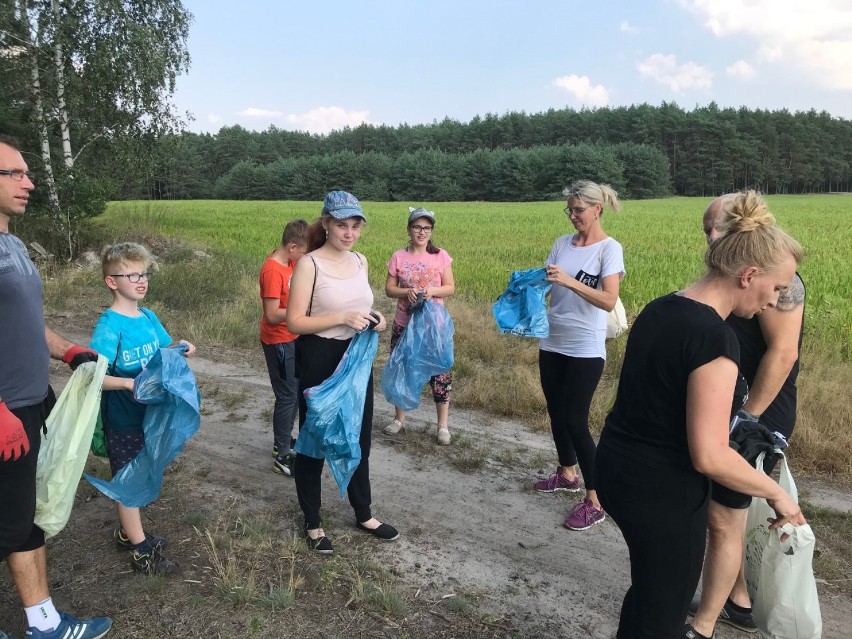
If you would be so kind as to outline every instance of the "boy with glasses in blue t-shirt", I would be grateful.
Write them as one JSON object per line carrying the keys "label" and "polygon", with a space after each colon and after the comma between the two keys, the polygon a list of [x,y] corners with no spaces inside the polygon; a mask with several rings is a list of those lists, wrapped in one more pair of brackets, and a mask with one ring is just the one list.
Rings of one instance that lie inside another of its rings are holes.
{"label": "boy with glasses in blue t-shirt", "polygon": [[[109,362],[108,375],[120,378],[136,378],[159,348],[170,345],[172,340],[154,313],[139,306],[147,292],[154,260],[147,248],[135,243],[119,243],[105,248],[102,254],[102,266],[105,283],[112,293],[113,303],[101,316],[94,330],[90,347],[107,358]],[[146,407],[134,400],[132,390],[112,390],[105,380],[102,402],[102,416],[111,470],[114,476],[140,453],[145,443],[142,427]],[[136,571],[148,574],[171,574],[177,569],[176,564],[163,556],[162,551],[167,543],[165,539],[144,531],[139,508],[130,508],[116,502],[120,525],[114,534],[118,547],[131,551],[131,567]],[[185,355],[192,355],[196,348],[190,343],[181,339]]]}

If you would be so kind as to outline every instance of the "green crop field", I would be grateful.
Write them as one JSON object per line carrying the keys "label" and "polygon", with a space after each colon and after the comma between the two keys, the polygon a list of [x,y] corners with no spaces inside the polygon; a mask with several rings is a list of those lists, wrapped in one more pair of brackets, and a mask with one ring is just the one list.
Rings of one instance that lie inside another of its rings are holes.
{"label": "green crop field", "polygon": [[[511,271],[543,264],[556,237],[572,230],[559,202],[513,203],[417,203],[436,211],[437,222],[433,240],[453,255],[458,296],[477,305],[494,300],[504,289]],[[820,352],[849,361],[852,315],[852,195],[769,196],[769,205],[781,224],[803,244],[807,257],[800,270],[807,285],[808,302],[806,321],[807,339],[820,343]],[[112,203],[99,221],[108,228],[171,236],[210,249],[224,251],[249,266],[260,262],[275,246],[285,223],[298,216],[311,221],[319,214],[320,202],[138,201]],[[607,212],[603,219],[604,229],[624,246],[627,276],[622,285],[622,298],[630,314],[636,314],[649,299],[679,288],[701,275],[704,243],[700,220],[708,198],[673,198],[625,202],[621,213]],[[407,203],[363,203],[368,222],[358,246],[371,263],[371,278],[378,294],[382,291],[387,258],[406,242]]]}
{"label": "green crop field", "polygon": [[[316,219],[320,202],[140,201],[113,203],[88,231],[91,245],[123,240],[147,241],[161,258],[161,268],[146,299],[173,332],[203,347],[241,348],[256,352],[260,308],[256,277],[263,258],[278,244],[285,222],[295,218]],[[410,203],[434,209],[438,218],[433,239],[453,256],[458,295],[447,303],[456,325],[453,405],[526,420],[534,428],[548,428],[538,374],[538,340],[498,334],[489,307],[505,287],[511,271],[543,265],[557,236],[572,231],[561,202],[517,203]],[[850,331],[852,320],[852,195],[768,197],[770,209],[805,248],[806,258],[800,269],[807,288],[806,330],[799,381],[799,414],[791,453],[797,466],[851,478],[852,410],[847,397],[852,378]],[[705,243],[700,222],[708,199],[671,198],[625,202],[621,213],[606,212],[603,227],[624,246],[627,275],[622,284],[622,296],[630,317],[652,298],[682,287],[701,276]],[[357,248],[368,256],[377,309],[390,314],[394,303],[383,295],[385,265],[392,252],[406,244],[407,203],[363,203],[368,222]],[[96,273],[80,270],[45,279],[46,304],[56,310],[80,300],[109,299]],[[592,430],[600,428],[615,391],[626,339],[608,341],[608,360],[592,406]],[[383,339],[375,367],[378,376],[387,353],[387,339]]]}

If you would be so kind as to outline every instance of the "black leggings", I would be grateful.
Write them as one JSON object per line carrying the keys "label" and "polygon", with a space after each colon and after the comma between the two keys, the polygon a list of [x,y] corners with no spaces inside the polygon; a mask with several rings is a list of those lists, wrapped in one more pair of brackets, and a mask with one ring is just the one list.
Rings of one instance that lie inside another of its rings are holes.
{"label": "black leggings", "polygon": [[689,605],[698,584],[704,554],[710,489],[708,480],[690,467],[660,464],[646,465],[646,455],[626,456],[612,450],[602,442],[597,451],[597,490],[602,506],[621,529],[630,554],[631,585],[625,596],[621,611],[617,639],[675,639],[681,637]]}
{"label": "black leggings", "polygon": [[34,551],[45,544],[44,532],[34,522],[36,506],[36,485],[37,463],[45,421],[56,401],[52,388],[48,387],[47,397],[39,403],[31,406],[14,408],[10,411],[21,420],[30,444],[29,453],[13,461],[8,460],[0,462],[0,562],[12,553]]}
{"label": "black leggings", "polygon": [[[304,393],[305,389],[318,385],[332,375],[351,341],[324,338],[313,335],[303,335],[296,342],[298,375],[299,381],[300,430],[308,413]],[[373,409],[373,378],[371,373],[367,387],[360,436],[361,460],[348,485],[347,493],[357,521],[364,522],[372,518],[371,509],[371,492],[369,476],[369,462]],[[298,453],[294,461],[293,471],[299,503],[304,515],[306,529],[320,528],[321,490],[321,477],[325,459],[318,459]]]}
{"label": "black leggings", "polygon": [[539,350],[539,365],[541,384],[551,422],[551,430],[556,447],[560,466],[573,466],[579,462],[586,490],[594,490],[595,444],[590,432],[588,420],[591,402],[605,365],[603,358],[576,358],[548,351]]}

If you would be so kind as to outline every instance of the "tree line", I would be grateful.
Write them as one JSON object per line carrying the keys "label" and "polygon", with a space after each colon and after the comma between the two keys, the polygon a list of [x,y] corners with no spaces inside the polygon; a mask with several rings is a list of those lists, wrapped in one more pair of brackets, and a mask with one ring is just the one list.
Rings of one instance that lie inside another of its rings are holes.
{"label": "tree line", "polygon": [[137,186],[131,186],[125,196],[186,199],[205,198],[255,200],[320,200],[329,189],[340,188],[356,193],[359,198],[377,201],[456,201],[477,200],[500,201],[528,201],[561,198],[561,190],[574,177],[585,176],[611,184],[622,193],[635,198],[663,196],[671,194],[666,157],[659,151],[646,145],[626,144],[611,145],[579,144],[516,149],[478,150],[463,154],[455,154],[432,148],[424,148],[392,157],[384,153],[343,151],[305,157],[279,157],[268,163],[260,163],[253,159],[240,159],[219,177],[204,169],[205,161],[190,158],[185,145],[179,153],[168,158],[168,167],[153,184],[141,186],[155,189],[147,194]]}
{"label": "tree line", "polygon": [[645,198],[671,195],[708,196],[749,187],[771,194],[849,191],[852,180],[852,121],[814,111],[790,113],[786,110],[721,109],[714,103],[688,111],[672,103],[586,110],[553,109],[537,114],[512,113],[476,117],[466,124],[449,118],[430,124],[393,126],[364,124],[319,136],[271,127],[258,133],[238,126],[224,127],[216,134],[186,132],[159,139],[154,172],[144,180],[128,180],[122,187],[120,197],[262,199],[318,199],[331,188],[347,188],[367,200],[475,200],[522,201],[556,198],[564,185],[580,177],[611,183],[625,198]]}

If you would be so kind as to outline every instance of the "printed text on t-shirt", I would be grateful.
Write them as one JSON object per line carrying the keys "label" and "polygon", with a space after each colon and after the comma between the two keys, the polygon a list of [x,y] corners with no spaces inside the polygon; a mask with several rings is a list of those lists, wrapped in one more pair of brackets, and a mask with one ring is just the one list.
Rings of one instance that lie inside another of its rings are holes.
{"label": "printed text on t-shirt", "polygon": [[139,364],[144,369],[153,355],[159,348],[159,341],[149,342],[139,347],[128,349],[123,349],[121,355],[124,368],[132,368]]}
{"label": "printed text on t-shirt", "polygon": [[597,288],[600,277],[600,275],[591,275],[582,270],[580,270],[575,277],[578,281],[592,288]]}

